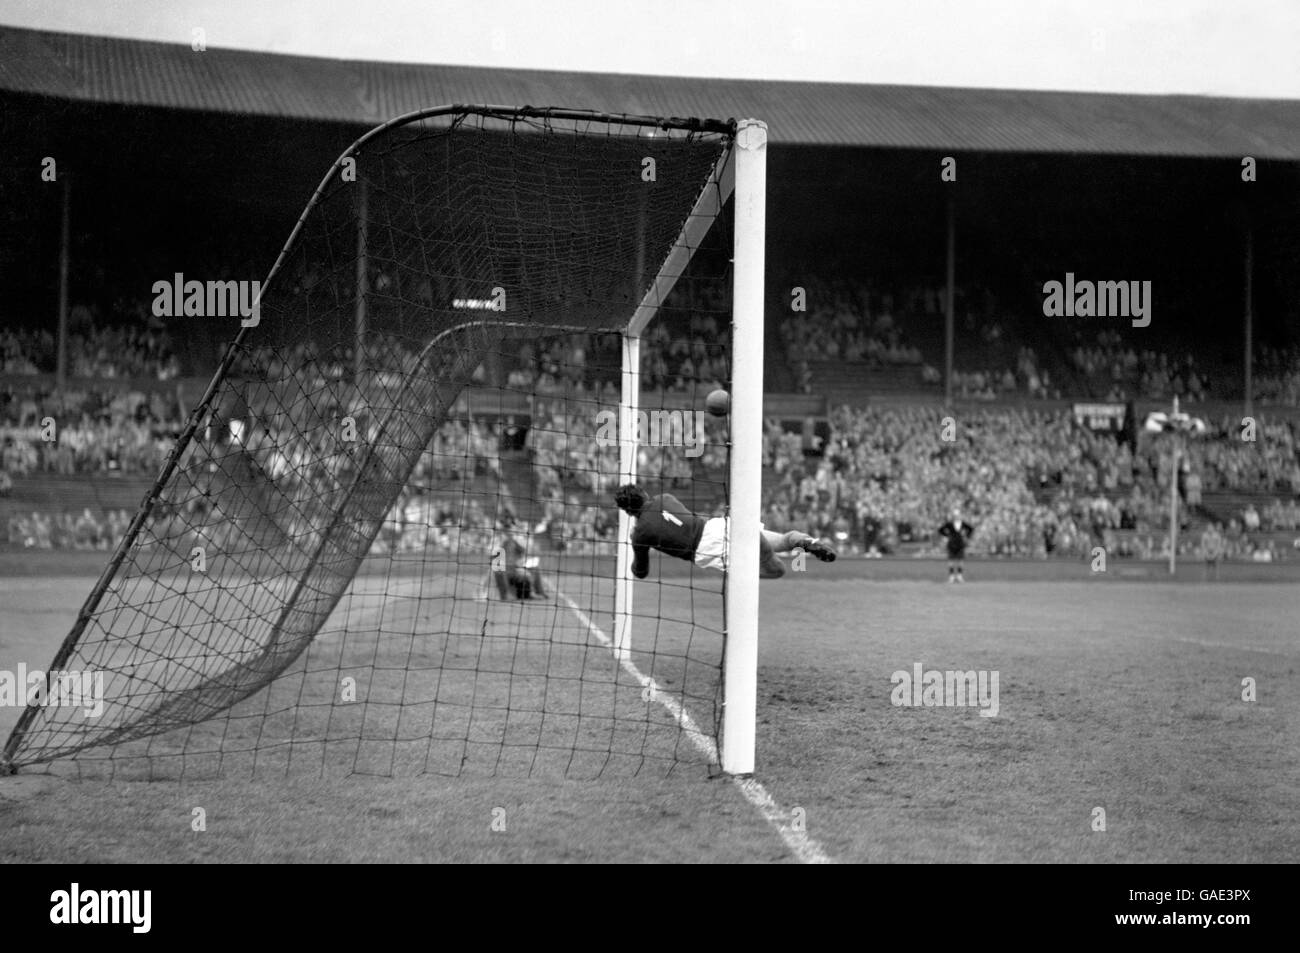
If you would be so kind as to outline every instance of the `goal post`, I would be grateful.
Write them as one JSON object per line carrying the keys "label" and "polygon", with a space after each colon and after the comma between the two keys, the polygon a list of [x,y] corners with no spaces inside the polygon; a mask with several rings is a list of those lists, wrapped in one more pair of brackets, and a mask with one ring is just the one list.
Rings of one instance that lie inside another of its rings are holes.
{"label": "goal post", "polygon": [[[121,541],[0,754],[0,771],[67,760],[117,770],[175,765],[186,772],[342,769],[365,774],[556,771],[570,777],[700,762],[737,775],[754,771],[762,395],[764,169],[766,129],[763,123],[616,115],[569,109],[451,106],[413,112],[376,127],[343,152],[315,191],[258,291],[259,318],[242,324]],[[627,515],[614,516],[612,487],[629,480],[681,494],[695,509],[732,520],[726,575],[665,559],[663,575],[633,588]],[[100,672],[105,698],[96,719],[47,703],[60,671]],[[637,443],[645,409],[671,422],[690,447]],[[706,418],[703,396],[718,385],[733,392],[731,419]],[[672,706],[643,696],[647,682],[674,693]],[[515,587],[483,599],[493,575]],[[604,436],[605,414],[618,420],[616,439]]]}
{"label": "goal post", "polygon": [[[641,342],[638,330],[629,329],[622,337],[621,358],[619,424],[619,485],[634,483],[638,479],[637,466],[638,443],[637,436],[637,415],[640,408],[640,364]],[[632,634],[635,584],[631,573],[632,551],[630,540],[632,529],[631,517],[620,509],[618,517],[614,614],[614,653],[620,662],[630,658]]]}
{"label": "goal post", "polygon": [[723,770],[733,775],[753,774],[755,764],[759,571],[763,419],[765,220],[767,126],[758,120],[747,120],[738,125],[735,148],[733,337],[731,421],[730,496],[731,535],[726,596],[727,644],[724,677],[724,716],[721,759]]}

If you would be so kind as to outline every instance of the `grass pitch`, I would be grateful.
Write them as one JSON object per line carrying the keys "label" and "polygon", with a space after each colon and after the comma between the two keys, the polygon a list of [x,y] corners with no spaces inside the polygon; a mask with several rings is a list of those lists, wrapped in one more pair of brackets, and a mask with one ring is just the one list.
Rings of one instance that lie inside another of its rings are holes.
{"label": "grass pitch", "polygon": [[[966,586],[944,586],[939,563],[885,564],[844,560],[763,585],[757,775],[783,810],[801,815],[810,836],[836,861],[1285,862],[1300,854],[1300,685],[1299,594],[1290,583],[1086,579],[1076,566],[1022,572],[1012,564],[970,564]],[[763,862],[793,860],[779,836],[729,781],[691,772],[609,773],[594,781],[498,776],[349,777],[159,781],[69,780],[35,771],[0,780],[0,861],[676,861]],[[90,586],[90,578],[51,575],[0,578],[0,669],[47,664]],[[899,707],[891,703],[891,674],[920,663],[927,669],[999,672],[999,714],[982,718],[975,707]],[[0,733],[7,734],[18,710],[0,708]],[[1255,679],[1257,700],[1242,700],[1244,678]],[[660,605],[661,615],[690,608]],[[550,610],[557,626],[567,610]],[[1101,808],[1106,830],[1094,830]]]}

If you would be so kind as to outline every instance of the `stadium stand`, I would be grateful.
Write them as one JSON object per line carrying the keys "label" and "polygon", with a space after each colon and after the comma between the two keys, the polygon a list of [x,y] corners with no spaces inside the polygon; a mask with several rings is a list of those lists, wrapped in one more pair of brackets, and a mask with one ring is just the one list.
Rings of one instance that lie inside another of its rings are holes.
{"label": "stadium stand", "polygon": [[[942,304],[940,290],[920,286],[882,293],[867,282],[834,277],[806,280],[810,311],[786,314],[775,321],[774,356],[802,392],[823,395],[834,408],[825,445],[810,447],[807,433],[770,422],[766,448],[767,519],[775,525],[800,524],[866,555],[935,552],[931,532],[956,502],[979,527],[972,554],[1024,557],[1081,556],[1099,544],[1123,556],[1158,558],[1165,543],[1168,473],[1163,451],[1148,438],[1134,446],[1076,427],[1060,399],[1213,399],[1217,375],[1192,353],[1133,348],[1114,332],[1076,332],[1066,345],[1032,333],[996,306],[964,319],[955,395],[986,406],[964,414],[961,435],[950,445],[940,440],[940,412],[925,402],[939,391],[933,332]],[[54,339],[47,331],[0,329],[0,525],[10,546],[106,548],[162,462],[185,418],[184,402],[167,396],[165,388],[133,389],[133,380],[172,381],[181,370],[167,334],[134,308],[135,321],[101,326],[83,312],[69,346],[73,377],[98,381],[96,389],[54,392]],[[377,545],[464,547],[463,532],[489,546],[493,527],[485,513],[452,514],[436,488],[450,481],[480,481],[482,495],[512,493],[522,517],[557,552],[611,548],[615,523],[576,519],[579,508],[610,493],[617,450],[596,445],[594,416],[561,413],[565,393],[616,403],[617,336],[595,334],[543,348],[526,341],[499,369],[508,387],[531,400],[530,420],[487,417],[468,430],[453,424],[440,432]],[[1230,558],[1287,558],[1300,525],[1300,473],[1294,420],[1263,418],[1258,443],[1236,441],[1233,420],[1224,416],[1207,439],[1192,444],[1181,484],[1186,525],[1180,548],[1192,552],[1201,527],[1223,525]],[[695,317],[655,325],[646,344],[645,388],[684,392],[689,380],[724,381],[728,370],[709,356],[719,328],[703,306]],[[697,473],[720,479],[721,456],[711,444],[697,460],[643,447],[640,469],[704,511],[715,512],[721,501],[691,496]],[[1282,407],[1300,407],[1300,353],[1293,349],[1260,349],[1258,395]],[[319,355],[305,343],[282,359],[329,375],[352,365],[352,354]],[[401,368],[413,356],[394,339],[371,355],[372,369]],[[269,457],[257,462],[275,480],[299,468]],[[40,423],[48,416],[60,421],[58,440],[44,440]],[[511,429],[528,433],[522,445],[504,435]]]}

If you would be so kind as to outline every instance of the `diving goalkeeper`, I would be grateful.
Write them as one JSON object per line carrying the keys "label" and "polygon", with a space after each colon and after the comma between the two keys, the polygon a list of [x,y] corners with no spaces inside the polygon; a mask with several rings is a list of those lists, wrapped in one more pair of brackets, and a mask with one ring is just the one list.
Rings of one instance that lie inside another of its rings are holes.
{"label": "diving goalkeeper", "polygon": [[[639,485],[628,484],[619,488],[615,495],[617,506],[636,520],[632,535],[633,557],[632,573],[638,578],[645,578],[649,571],[649,550],[655,549],[667,555],[693,561],[702,568],[726,571],[730,519],[725,517],[704,518],[692,513],[671,494],[650,497]],[[776,554],[801,548],[823,562],[835,561],[836,554],[833,549],[808,534],[796,531],[781,533],[770,531],[760,525],[760,578],[780,578],[786,571]]]}

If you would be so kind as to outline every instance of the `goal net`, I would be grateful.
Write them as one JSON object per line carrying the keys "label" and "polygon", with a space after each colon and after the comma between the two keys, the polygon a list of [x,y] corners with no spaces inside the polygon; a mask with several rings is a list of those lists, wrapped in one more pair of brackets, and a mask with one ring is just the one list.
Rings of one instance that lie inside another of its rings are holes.
{"label": "goal net", "polygon": [[[443,107],[396,119],[361,138],[330,169],[264,282],[254,314],[231,320],[233,341],[149,495],[89,596],[4,748],[3,766],[142,776],[465,773],[591,777],[613,772],[717,771],[728,636],[728,575],[656,555],[647,581],[629,580],[628,522],[612,503],[616,486],[632,480],[707,517],[730,512],[735,421],[703,412],[709,391],[734,388],[732,358],[734,123],[494,107]],[[92,687],[95,698],[70,699],[67,685]]]}

